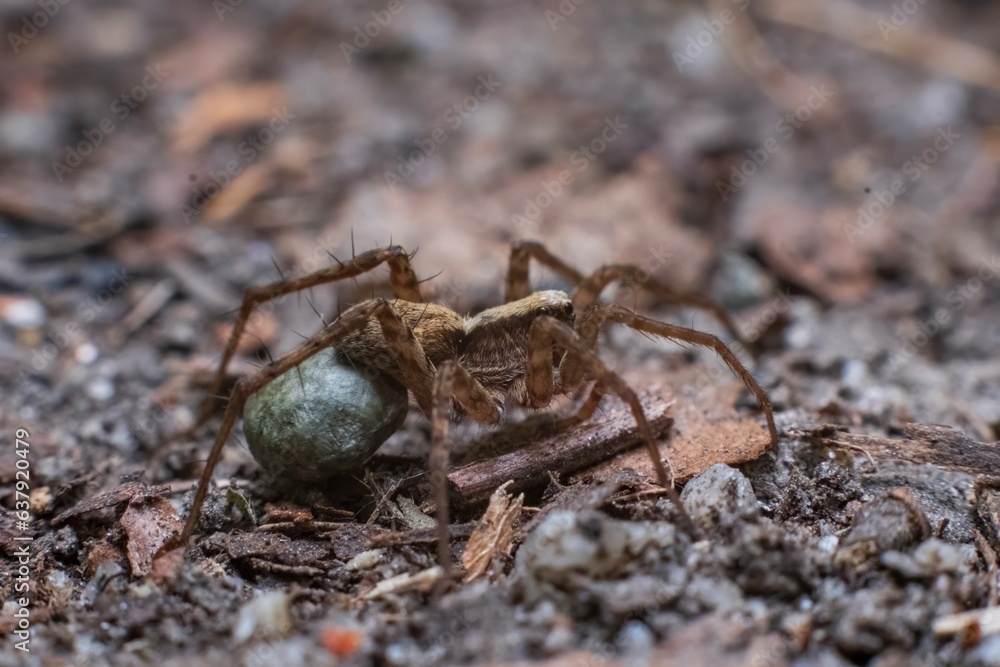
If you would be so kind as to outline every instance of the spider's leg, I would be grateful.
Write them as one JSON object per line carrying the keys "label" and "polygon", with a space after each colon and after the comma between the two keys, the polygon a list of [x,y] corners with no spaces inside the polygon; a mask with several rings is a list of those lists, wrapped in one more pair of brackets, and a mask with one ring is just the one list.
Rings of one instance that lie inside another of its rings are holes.
{"label": "spider's leg", "polygon": [[[769,432],[771,450],[777,450],[778,436],[771,404],[765,391],[723,341],[714,335],[644,317],[618,305],[599,305],[586,310],[578,319],[577,326],[580,336],[590,349],[594,349],[598,331],[609,322],[619,323],[638,331],[678,341],[691,343],[713,349],[756,397],[760,408],[764,412]],[[560,378],[569,385],[582,382],[589,370],[580,364],[580,358],[567,352],[560,365]]]}
{"label": "spider's leg", "polygon": [[[647,290],[669,304],[693,307],[709,312],[723,325],[732,339],[753,353],[752,348],[743,338],[727,312],[722,305],[701,292],[676,289],[651,276],[647,272],[632,264],[607,265],[599,268],[588,276],[584,276],[547,250],[543,245],[532,241],[521,241],[512,245],[506,285],[505,301],[510,302],[530,295],[529,276],[529,261],[533,258],[575,286],[572,296],[574,307],[578,313],[597,303],[602,290],[614,281],[626,281]],[[640,277],[640,271],[647,276]]]}
{"label": "spider's leg", "polygon": [[215,405],[214,396],[220,393],[225,382],[225,370],[235,353],[241,336],[255,309],[259,306],[287,295],[319,285],[357,276],[388,262],[390,270],[390,280],[397,298],[414,302],[422,302],[417,278],[411,267],[409,255],[400,246],[389,246],[368,251],[336,266],[327,267],[306,275],[287,280],[283,279],[266,285],[251,287],[247,289],[210,390],[202,406],[195,424],[176,438],[190,436],[208,421]]}
{"label": "spider's leg", "polygon": [[[665,488],[686,530],[695,535],[694,525],[682,504],[674,488],[672,478],[664,466],[654,437],[638,397],[632,388],[617,374],[606,366],[594,350],[569,326],[549,316],[540,316],[534,320],[529,333],[529,344],[525,370],[525,379],[529,407],[540,407],[547,402],[555,391],[564,393],[574,388],[563,383],[560,372],[560,386],[554,387],[553,357],[552,352],[554,344],[566,350],[561,366],[566,363],[566,358],[570,357],[583,368],[589,378],[596,379],[601,391],[607,390],[616,394],[628,405],[636,422],[640,436],[646,445],[660,484]],[[587,409],[596,409],[596,400],[590,407],[595,394],[592,390],[591,398],[583,405]]]}
{"label": "spider's leg", "polygon": [[638,276],[639,267],[629,264],[604,265],[578,283],[571,296],[576,312],[581,312],[598,303],[601,291],[610,283],[616,281],[627,281],[644,289],[670,304],[697,308],[710,313],[722,324],[731,338],[749,351],[753,350],[751,344],[744,340],[725,308],[720,304],[701,292],[677,289],[649,275],[641,280]]}
{"label": "spider's leg", "polygon": [[447,476],[449,469],[449,446],[448,439],[452,402],[457,399],[472,418],[481,423],[492,424],[499,423],[501,416],[500,408],[492,400],[481,384],[462,366],[455,360],[447,360],[438,367],[434,382],[433,408],[431,413],[432,425],[432,436],[429,469],[436,510],[438,537],[438,561],[443,573],[434,591],[439,595],[448,582],[451,568],[451,557],[449,533],[448,483]]}
{"label": "spider's leg", "polygon": [[584,276],[547,250],[542,244],[532,241],[518,241],[512,245],[505,288],[505,304],[528,296],[531,292],[529,281],[529,264],[532,257],[570,283],[575,285],[583,280]]}
{"label": "spider's leg", "polygon": [[596,411],[603,397],[607,392],[603,385],[598,382],[589,391],[586,399],[578,403],[573,409],[571,413],[559,418],[555,424],[555,430],[560,431],[583,423],[589,420]]}

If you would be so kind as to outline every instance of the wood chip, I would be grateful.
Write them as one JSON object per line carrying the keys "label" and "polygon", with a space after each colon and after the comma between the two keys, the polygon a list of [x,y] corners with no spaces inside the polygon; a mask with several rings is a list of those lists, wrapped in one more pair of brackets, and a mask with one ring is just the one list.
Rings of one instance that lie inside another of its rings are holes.
{"label": "wood chip", "polygon": [[160,281],[150,289],[121,321],[119,325],[113,329],[113,339],[119,343],[140,329],[161,311],[166,304],[174,297],[177,288],[174,280],[168,278]]}
{"label": "wood chip", "polygon": [[[757,459],[766,452],[769,442],[767,432],[757,421],[754,415],[744,415],[733,409],[715,408],[707,413],[701,406],[677,398],[678,403],[673,412],[674,420],[669,437],[660,439],[658,445],[662,459],[670,461],[677,483],[683,483],[717,463],[736,465]],[[570,476],[569,482],[610,482],[619,480],[623,468],[631,468],[649,480],[656,480],[656,475],[646,450],[637,448],[619,454],[613,458]]]}
{"label": "wood chip", "polygon": [[461,561],[466,571],[465,583],[472,582],[484,575],[492,563],[496,563],[509,556],[513,540],[513,522],[519,517],[522,510],[524,497],[523,493],[515,498],[505,490],[512,485],[513,481],[508,481],[496,490],[491,497],[488,508],[472,534],[461,557]]}
{"label": "wood chip", "polygon": [[434,583],[439,579],[443,572],[441,566],[435,566],[413,574],[406,573],[386,579],[378,583],[373,589],[362,595],[361,599],[369,600],[381,598],[391,594],[413,591],[425,592],[430,590]]}
{"label": "wood chip", "polygon": [[207,309],[219,313],[227,312],[239,307],[241,301],[240,297],[219,286],[209,273],[199,268],[187,260],[176,258],[168,258],[165,263],[166,269],[177,282],[181,290]]}
{"label": "wood chip", "polygon": [[312,512],[309,508],[292,505],[267,503],[264,508],[266,513],[261,519],[261,525],[265,524],[291,522],[305,522],[312,521],[314,517]]}
{"label": "wood chip", "polygon": [[902,427],[902,439],[896,439],[847,433],[839,430],[838,426],[824,426],[794,431],[793,436],[836,447],[842,447],[867,453],[876,460],[902,460],[917,463],[927,463],[973,475],[996,476],[1000,470],[1000,445],[977,442],[960,430],[948,426],[915,424],[908,424]]}
{"label": "wood chip", "polygon": [[[437,527],[415,530],[379,533],[368,539],[367,546],[370,548],[385,548],[413,544],[435,544],[438,539]],[[471,535],[475,527],[474,523],[464,523],[449,525],[449,535],[452,540],[465,539]]]}
{"label": "wood chip", "polygon": [[935,635],[969,634],[973,636],[982,636],[1000,633],[1000,606],[944,616],[935,620],[932,627]]}
{"label": "wood chip", "polygon": [[295,522],[281,522],[265,524],[258,527],[258,532],[274,533],[278,533],[292,537],[301,537],[307,535],[311,535],[325,533],[330,533],[338,530],[342,527],[342,523],[315,521],[297,521]]}
{"label": "wood chip", "polygon": [[267,160],[250,165],[236,176],[219,194],[211,198],[205,207],[204,216],[205,220],[210,223],[217,223],[231,218],[238,214],[247,204],[270,188],[275,181],[273,165]]}
{"label": "wood chip", "polygon": [[[475,504],[487,500],[494,490],[507,480],[513,480],[512,492],[519,492],[546,482],[548,473],[568,474],[594,464],[617,453],[642,443],[634,420],[627,406],[618,401],[608,407],[604,418],[599,417],[554,435],[545,434],[544,427],[552,427],[553,419],[549,415],[547,423],[537,420],[530,420],[485,437],[485,446],[476,445],[477,450],[502,450],[508,447],[502,440],[515,440],[521,445],[520,449],[455,469],[447,476],[454,496],[462,504]],[[673,401],[663,397],[659,391],[649,391],[639,397],[654,436],[664,433],[673,422],[670,412]],[[644,448],[640,455],[649,457]]]}

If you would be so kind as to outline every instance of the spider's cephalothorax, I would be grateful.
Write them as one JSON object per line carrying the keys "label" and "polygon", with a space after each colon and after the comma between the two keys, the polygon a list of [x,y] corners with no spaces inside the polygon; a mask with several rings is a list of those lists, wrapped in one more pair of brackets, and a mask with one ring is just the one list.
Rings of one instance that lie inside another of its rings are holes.
{"label": "spider's cephalothorax", "polygon": [[[530,329],[535,319],[541,316],[549,316],[568,326],[574,325],[574,311],[571,299],[564,291],[549,290],[536,292],[522,299],[486,310],[472,317],[464,317],[442,305],[395,300],[388,302],[420,345],[431,367],[440,367],[445,361],[453,360],[468,371],[501,411],[507,397],[519,405],[529,405],[524,379]],[[346,336],[337,346],[340,353],[355,363],[379,370],[406,386],[406,380],[398,364],[393,361],[389,344],[378,321],[370,318],[364,326]],[[456,415],[465,414],[459,404]]]}
{"label": "spider's cephalothorax", "polygon": [[[301,345],[235,385],[180,538],[185,542],[192,536],[212,475],[226,439],[249,397],[326,348],[334,348],[353,364],[382,372],[406,389],[432,421],[430,468],[439,526],[438,557],[446,574],[449,567],[447,482],[449,424],[453,415],[465,415],[479,423],[499,423],[505,399],[535,410],[549,405],[555,395],[570,393],[588,381],[594,383],[589,397],[565,423],[590,419],[603,393],[613,392],[628,404],[661,482],[687,525],[692,526],[677,497],[635,391],[603,363],[596,352],[598,333],[608,323],[618,323],[644,333],[713,348],[756,396],[765,415],[772,448],[779,439],[767,395],[726,345],[714,335],[648,318],[620,306],[599,302],[600,292],[611,282],[628,279],[668,303],[703,308],[716,316],[736,341],[742,339],[723,308],[701,293],[677,290],[649,276],[635,281],[636,265],[606,265],[584,276],[535,242],[519,242],[512,247],[504,304],[467,318],[443,306],[424,302],[407,253],[398,246],[378,248],[312,274],[248,289],[216,376],[213,396],[222,389],[226,370],[250,316],[258,305],[311,287],[357,276],[387,263],[396,299],[376,298],[351,307]],[[529,290],[528,267],[532,257],[575,286],[571,293]],[[207,399],[193,432],[211,416],[212,399]]]}

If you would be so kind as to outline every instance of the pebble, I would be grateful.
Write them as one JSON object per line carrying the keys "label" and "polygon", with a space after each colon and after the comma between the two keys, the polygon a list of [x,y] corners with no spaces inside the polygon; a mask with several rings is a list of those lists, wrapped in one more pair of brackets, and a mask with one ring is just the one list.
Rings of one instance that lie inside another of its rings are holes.
{"label": "pebble", "polygon": [[841,567],[856,566],[872,558],[889,551],[903,551],[921,541],[923,534],[930,531],[924,518],[913,511],[912,493],[901,489],[867,503],[859,511],[849,532],[843,538],[834,559],[835,564]]}
{"label": "pebble", "polygon": [[1000,635],[995,635],[985,638],[973,649],[968,654],[968,664],[981,665],[991,667],[1000,667]]}
{"label": "pebble", "polygon": [[968,569],[975,556],[971,545],[959,545],[946,542],[936,538],[932,538],[923,542],[914,550],[913,557],[918,564],[933,572],[939,573],[956,574]]}
{"label": "pebble", "polygon": [[93,343],[87,342],[76,347],[74,354],[77,362],[83,365],[88,365],[96,361],[99,355],[98,349]]}
{"label": "pebble", "polygon": [[703,528],[712,528],[718,526],[730,526],[740,522],[756,519],[759,514],[758,502],[749,481],[740,471],[724,464],[715,464],[688,482],[681,494],[681,499],[687,511],[696,524]]}
{"label": "pebble", "polygon": [[94,605],[104,591],[123,587],[127,581],[123,568],[113,561],[106,561],[99,565],[94,575],[86,585],[80,597],[81,604],[88,607]]}
{"label": "pebble", "polygon": [[817,546],[820,550],[830,554],[835,553],[839,545],[839,537],[836,535],[827,535],[819,539]]}
{"label": "pebble", "polygon": [[37,329],[44,325],[46,318],[46,312],[44,306],[35,299],[28,297],[13,297],[0,301],[0,317],[7,324],[17,329],[26,330]]}
{"label": "pebble", "polygon": [[629,522],[612,519],[597,511],[574,512],[563,510],[552,512],[527,538],[518,552],[516,566],[526,598],[532,603],[543,598],[553,589],[568,589],[577,585],[581,576],[593,579],[605,579],[621,576],[630,566],[640,564],[644,553],[655,553],[658,559],[675,543],[675,529],[671,524],[660,522]]}
{"label": "pebble", "polygon": [[72,596],[73,590],[73,582],[64,570],[56,569],[52,569],[47,576],[47,581],[48,589],[51,595],[49,604],[56,609],[58,609],[68,604]]}
{"label": "pebble", "polygon": [[86,387],[87,395],[91,398],[98,401],[106,401],[114,396],[115,390],[113,382],[107,378],[98,377],[89,382]]}

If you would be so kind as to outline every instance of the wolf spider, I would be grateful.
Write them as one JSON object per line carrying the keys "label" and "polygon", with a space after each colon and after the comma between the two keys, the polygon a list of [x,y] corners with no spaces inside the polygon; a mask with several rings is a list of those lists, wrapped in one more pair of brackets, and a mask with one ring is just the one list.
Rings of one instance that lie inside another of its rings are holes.
{"label": "wolf spider", "polygon": [[[588,397],[561,425],[589,420],[605,391],[612,391],[628,404],[658,477],[685,524],[690,524],[659,454],[655,440],[635,392],[602,362],[596,351],[598,334],[606,323],[619,323],[641,332],[714,349],[756,397],[765,414],[772,449],[779,440],[767,394],[725,344],[714,335],[644,317],[618,305],[600,303],[599,294],[609,283],[632,277],[638,269],[633,265],[606,265],[585,277],[536,242],[517,242],[511,249],[504,304],[467,318],[442,305],[424,302],[406,250],[398,246],[377,248],[308,275],[248,289],[226,347],[211,391],[192,432],[205,423],[211,413],[212,397],[224,386],[225,372],[250,315],[258,305],[310,287],[354,277],[387,263],[396,299],[374,298],[354,305],[299,346],[234,385],[181,536],[182,545],[192,536],[221,451],[248,397],[321,350],[334,346],[355,365],[373,365],[410,391],[422,411],[432,418],[432,440],[429,461],[438,525],[438,557],[446,580],[450,566],[447,477],[449,421],[466,416],[484,425],[500,423],[506,398],[528,409],[544,409],[556,395],[572,395],[588,381],[595,382]],[[651,277],[638,284],[668,302],[705,309],[716,316],[736,340],[740,340],[733,323],[720,305],[700,293],[677,290]],[[570,294],[553,290],[530,293],[528,277],[531,257],[575,286]]]}

